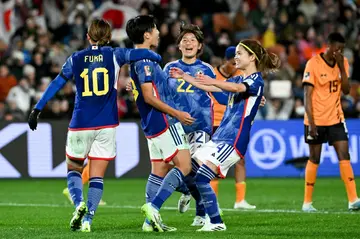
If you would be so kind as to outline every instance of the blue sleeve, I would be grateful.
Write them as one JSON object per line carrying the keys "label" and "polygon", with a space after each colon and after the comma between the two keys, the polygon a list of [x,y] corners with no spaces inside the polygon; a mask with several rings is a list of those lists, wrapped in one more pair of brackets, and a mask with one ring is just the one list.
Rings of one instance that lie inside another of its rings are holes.
{"label": "blue sleeve", "polygon": [[73,63],[72,56],[70,56],[66,61],[62,67],[60,74],[60,76],[67,81],[67,80],[71,80],[73,77]]}
{"label": "blue sleeve", "polygon": [[153,65],[154,65],[151,61],[145,60],[141,61],[139,61],[135,63],[135,71],[138,77],[140,84],[142,84],[152,82],[154,73]]}
{"label": "blue sleeve", "polygon": [[253,95],[258,95],[259,90],[260,86],[259,81],[255,81],[256,78],[259,77],[257,74],[254,74],[247,78],[243,81],[242,82],[246,87],[247,88],[246,93],[248,93],[250,95],[255,96]]}
{"label": "blue sleeve", "polygon": [[211,93],[218,103],[223,105],[227,105],[228,101],[228,92],[213,92]]}
{"label": "blue sleeve", "polygon": [[207,68],[206,69],[204,73],[206,75],[210,77],[215,79],[216,77],[214,70],[210,65],[206,65]]}
{"label": "blue sleeve", "polygon": [[119,48],[115,48],[114,50],[114,54],[117,61],[120,66],[134,62],[144,59],[148,59],[157,62],[161,62],[162,59],[161,56],[154,52],[150,50],[146,49],[135,49]]}
{"label": "blue sleeve", "polygon": [[62,88],[64,87],[64,86],[67,82],[67,80],[62,77],[61,72],[49,85],[42,96],[38,103],[36,104],[35,109],[37,109],[41,111],[49,100]]}

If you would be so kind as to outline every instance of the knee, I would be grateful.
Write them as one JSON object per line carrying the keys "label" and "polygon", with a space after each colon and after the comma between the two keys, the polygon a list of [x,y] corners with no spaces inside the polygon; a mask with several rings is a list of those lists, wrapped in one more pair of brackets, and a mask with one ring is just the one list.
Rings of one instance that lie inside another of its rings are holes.
{"label": "knee", "polygon": [[350,156],[349,152],[344,151],[340,151],[339,154],[339,161],[344,160],[350,160]]}

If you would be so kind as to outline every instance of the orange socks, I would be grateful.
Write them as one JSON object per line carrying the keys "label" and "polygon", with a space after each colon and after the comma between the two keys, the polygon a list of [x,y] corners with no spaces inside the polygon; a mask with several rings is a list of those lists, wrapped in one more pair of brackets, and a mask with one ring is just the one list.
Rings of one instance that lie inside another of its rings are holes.
{"label": "orange socks", "polygon": [[243,180],[243,182],[237,183],[235,184],[236,190],[236,203],[240,202],[245,199],[246,188],[246,184]]}
{"label": "orange socks", "polygon": [[305,175],[305,186],[304,203],[307,203],[312,202],[312,196],[316,179],[318,164],[315,164],[309,160],[308,161],[306,166]]}
{"label": "orange socks", "polygon": [[354,178],[353,170],[349,160],[340,160],[339,162],[340,174],[341,178],[343,181],[344,182],[349,202],[353,202],[357,199],[356,184]]}
{"label": "orange socks", "polygon": [[85,184],[88,182],[89,182],[89,168],[90,160],[87,165],[83,168],[82,177],[82,183]]}
{"label": "orange socks", "polygon": [[211,181],[210,180],[210,185],[215,193],[217,197],[218,195],[218,185],[219,181],[216,179]]}

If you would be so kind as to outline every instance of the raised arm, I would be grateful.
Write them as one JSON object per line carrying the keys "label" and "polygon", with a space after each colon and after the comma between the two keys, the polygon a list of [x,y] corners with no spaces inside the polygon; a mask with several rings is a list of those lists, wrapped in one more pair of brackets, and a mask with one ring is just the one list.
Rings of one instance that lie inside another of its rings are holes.
{"label": "raised arm", "polygon": [[[169,72],[170,77],[175,78],[181,78],[183,79],[194,86],[202,90],[209,92],[222,92],[222,90],[216,87],[210,85],[206,85],[202,84],[193,77],[185,73],[180,69],[175,67],[172,67]],[[217,80],[213,79],[211,80],[215,81]]]}
{"label": "raised arm", "polygon": [[339,52],[336,52],[335,54],[335,58],[338,66],[340,70],[341,82],[341,89],[344,94],[349,94],[350,90],[350,86],[348,77],[349,73],[348,71],[349,67],[349,64],[347,60],[345,62],[343,54]]}
{"label": "raised arm", "polygon": [[210,79],[206,76],[205,75],[201,75],[195,80],[199,83],[203,85],[210,85],[220,89],[224,91],[236,93],[241,92],[246,92],[248,88],[248,85],[244,83],[235,83],[224,81],[214,81]]}
{"label": "raised arm", "polygon": [[161,56],[154,52],[150,50],[146,49],[135,49],[119,48],[115,48],[114,50],[114,54],[117,61],[120,66],[141,60],[146,59],[156,62],[160,63],[162,59]]}

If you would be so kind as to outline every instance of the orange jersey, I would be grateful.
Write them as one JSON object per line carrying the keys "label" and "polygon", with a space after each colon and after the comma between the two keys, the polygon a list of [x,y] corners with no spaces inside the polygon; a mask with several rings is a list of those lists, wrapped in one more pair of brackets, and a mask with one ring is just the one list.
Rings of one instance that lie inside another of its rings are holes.
{"label": "orange jersey", "polygon": [[[214,112],[214,126],[219,126],[222,119],[225,111],[226,109],[226,105],[219,104],[213,96],[211,95],[214,104],[213,108]],[[216,67],[214,67],[214,71],[216,75],[216,80],[226,81],[228,78],[223,75],[219,70],[220,66]],[[237,70],[231,77],[240,75],[243,73],[239,70]]]}
{"label": "orange jersey", "polygon": [[[312,106],[313,110],[312,115],[315,125],[320,126],[328,126],[338,124],[344,120],[344,115],[342,110],[340,96],[341,98],[341,77],[340,70],[337,64],[333,66],[328,65],[320,54],[313,57],[307,62],[303,78],[303,83],[307,83],[313,85]],[[349,65],[348,60],[344,57],[344,64],[347,75],[349,75]],[[307,114],[304,114],[304,124],[309,125]]]}

